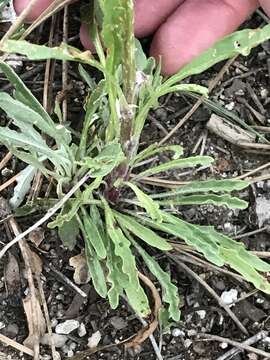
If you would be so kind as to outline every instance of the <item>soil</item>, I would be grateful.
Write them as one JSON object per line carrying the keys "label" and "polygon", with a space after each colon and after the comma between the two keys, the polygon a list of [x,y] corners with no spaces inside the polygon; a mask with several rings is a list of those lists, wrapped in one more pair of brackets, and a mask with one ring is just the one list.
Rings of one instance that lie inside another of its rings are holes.
{"label": "soil", "polygon": [[[209,294],[203,286],[172,259],[153,252],[163,268],[170,272],[182,298],[181,321],[173,324],[167,332],[156,331],[154,335],[164,360],[215,360],[232,347],[225,341],[200,340],[197,335],[203,333],[219,336],[241,342],[263,330],[270,332],[270,298],[243,281],[206,264],[199,265],[192,257],[181,257],[181,261],[197,274],[220,296],[227,291],[232,291],[238,297],[231,309],[249,332],[244,335],[213,296]],[[69,284],[68,279],[73,283],[73,269],[69,264],[69,258],[80,253],[83,244],[80,240],[73,253],[64,248],[55,232],[44,227],[37,236],[44,232],[44,238],[39,248],[38,253],[43,262],[42,281],[53,329],[59,324],[69,319],[80,321],[81,327],[68,334],[65,344],[57,349],[64,360],[87,348],[88,339],[99,331],[101,339],[98,346],[114,345],[91,355],[89,359],[157,359],[150,340],[146,340],[136,351],[124,350],[118,343],[138,332],[142,325],[124,300],[117,310],[111,310],[107,302],[97,296],[90,282],[79,287],[88,295],[85,299]],[[270,62],[270,41],[257,48],[246,58],[238,57],[210,96],[210,100],[217,101],[225,107],[229,113],[234,113],[247,124],[268,127],[270,120],[270,97],[269,90]],[[206,125],[213,110],[204,103],[168,142],[183,145],[186,155],[197,154],[210,155],[216,159],[213,167],[194,173],[182,173],[164,174],[164,179],[173,178],[181,182],[196,178],[205,179],[210,175],[219,178],[229,178],[239,176],[268,162],[269,152],[252,148],[247,150],[233,145],[208,131]],[[270,245],[269,229],[270,221],[270,212],[265,210],[270,201],[269,193],[270,181],[266,178],[269,170],[265,169],[255,174],[258,178],[249,190],[241,193],[241,197],[250,202],[247,210],[234,211],[209,205],[205,206],[179,208],[179,213],[185,220],[204,225],[210,224],[234,238],[259,229],[256,234],[243,236],[242,240],[250,250],[264,252],[269,257]],[[22,302],[26,289],[24,276],[16,267],[21,261],[18,249],[14,246],[8,259],[0,264],[0,333],[22,344],[27,336],[28,330]],[[179,121],[196,101],[187,95],[174,94],[161,99],[159,107],[151,112],[142,140],[142,145],[161,140]],[[68,95],[69,120],[76,131],[83,117],[82,105],[86,89],[78,74],[75,64],[69,66],[69,80],[72,85]],[[45,63],[33,63],[22,58],[16,70],[35,95],[42,101]],[[13,157],[0,174],[2,184],[25,166]],[[78,34],[79,18],[77,9],[72,6],[70,13],[75,19],[70,26],[71,45],[79,46]],[[206,86],[215,77],[223,64],[219,64],[207,72],[189,80]],[[31,357],[13,350],[0,342],[0,359],[30,359]],[[61,89],[61,63],[55,63],[55,79],[51,85],[53,98]],[[42,211],[17,219],[21,228],[26,229],[42,216]],[[229,358],[234,360],[247,359],[254,360],[263,358],[249,351],[240,353]],[[5,245],[11,237],[5,223],[1,223],[0,243]],[[36,43],[46,41],[47,32],[42,27],[31,36]],[[270,352],[270,336],[258,342],[253,347]],[[51,360],[50,347],[41,345],[42,360]],[[262,19],[257,13],[247,24],[254,27],[262,23]],[[9,85],[0,75],[0,90],[10,91]],[[14,265],[12,269],[12,281],[7,281],[8,265],[12,259]],[[12,194],[12,185],[0,194],[8,200]],[[264,199],[263,211],[259,211],[258,200]],[[0,147],[1,159],[6,155],[6,148]],[[57,36],[61,39],[61,31],[59,26]],[[5,118],[1,117],[1,126],[6,122]],[[269,131],[263,134],[268,138]]]}

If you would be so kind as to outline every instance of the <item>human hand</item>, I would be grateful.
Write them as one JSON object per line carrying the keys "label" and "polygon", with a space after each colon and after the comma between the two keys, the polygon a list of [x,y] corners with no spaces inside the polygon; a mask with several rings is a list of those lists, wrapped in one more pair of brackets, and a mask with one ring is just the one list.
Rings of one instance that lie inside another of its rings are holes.
{"label": "human hand", "polygon": [[[162,70],[163,74],[168,75],[174,74],[182,67],[203,51],[212,46],[216,41],[229,34],[238,28],[258,6],[262,6],[266,12],[270,15],[270,0],[264,0],[166,0],[135,0],[135,35],[139,38],[154,34],[150,50],[150,55],[158,58],[162,55]],[[29,15],[27,21],[31,22],[37,18],[54,0],[40,0]],[[80,33],[81,42],[85,48],[94,48],[88,37],[87,27],[82,25]],[[14,4],[15,10],[19,13],[24,9],[29,0],[14,0]]]}

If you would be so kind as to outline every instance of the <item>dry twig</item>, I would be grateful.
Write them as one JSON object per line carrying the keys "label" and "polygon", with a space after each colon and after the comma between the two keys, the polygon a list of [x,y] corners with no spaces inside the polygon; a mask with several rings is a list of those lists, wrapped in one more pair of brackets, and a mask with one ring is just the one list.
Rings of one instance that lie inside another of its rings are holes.
{"label": "dry twig", "polygon": [[[223,342],[227,343],[239,349],[244,350],[249,352],[254,353],[268,359],[270,358],[270,353],[264,351],[253,347],[247,344],[244,343],[246,342],[241,343],[230,339],[215,335],[207,334],[203,333],[199,333],[198,335],[201,339],[201,341],[205,341],[205,340]],[[259,340],[258,338],[257,342]]]}
{"label": "dry twig", "polygon": [[224,304],[224,303],[218,295],[203,279],[187,266],[177,259],[177,257],[169,254],[167,254],[168,257],[172,259],[175,263],[195,279],[208,291],[219,304],[227,313],[235,323],[240,330],[247,335],[248,335],[248,331],[247,330],[237,317],[232,311],[229,307],[228,305]]}
{"label": "dry twig", "polygon": [[34,351],[29,348],[1,334],[0,335],[0,341],[8,346],[9,346],[17,350],[33,357],[34,355]]}
{"label": "dry twig", "polygon": [[89,179],[90,175],[88,172],[87,174],[83,176],[80,181],[78,181],[70,191],[57,203],[51,208],[50,208],[44,216],[33,225],[27,229],[27,230],[22,233],[18,234],[14,239],[4,246],[0,252],[0,259],[1,259],[10,247],[11,247],[19,241],[23,239],[24,237],[50,219],[50,217],[54,215],[68,200],[80,187],[82,185]]}

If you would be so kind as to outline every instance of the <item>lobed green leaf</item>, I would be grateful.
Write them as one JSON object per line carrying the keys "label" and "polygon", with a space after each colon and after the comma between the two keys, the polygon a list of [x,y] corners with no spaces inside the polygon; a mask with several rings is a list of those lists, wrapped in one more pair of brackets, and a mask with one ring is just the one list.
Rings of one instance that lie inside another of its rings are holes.
{"label": "lobed green leaf", "polygon": [[246,201],[240,199],[235,197],[231,197],[230,195],[222,195],[208,194],[206,195],[199,195],[181,196],[177,196],[164,200],[157,201],[159,205],[165,206],[182,205],[195,205],[210,204],[218,206],[225,206],[231,209],[243,209],[247,208],[248,204]]}
{"label": "lobed green leaf", "polygon": [[227,192],[243,190],[251,184],[247,181],[231,179],[227,180],[215,180],[197,181],[193,181],[186,185],[179,187],[172,191],[168,192],[158,193],[150,196],[154,199],[159,198],[174,197],[178,195],[182,195],[198,193],[203,192]]}
{"label": "lobed green leaf", "polygon": [[133,217],[122,214],[118,212],[114,211],[114,213],[120,225],[135,235],[146,243],[160,250],[167,251],[168,251],[172,249],[171,245],[163,238],[162,238],[155,233],[155,232],[136,221]]}
{"label": "lobed green leaf", "polygon": [[196,157],[192,157],[181,159],[172,160],[160,165],[153,167],[142,172],[135,177],[135,179],[141,178],[146,176],[150,176],[158,173],[170,170],[182,168],[194,167],[198,165],[207,166],[211,165],[211,164],[214,160],[214,159],[208,156],[194,156]]}

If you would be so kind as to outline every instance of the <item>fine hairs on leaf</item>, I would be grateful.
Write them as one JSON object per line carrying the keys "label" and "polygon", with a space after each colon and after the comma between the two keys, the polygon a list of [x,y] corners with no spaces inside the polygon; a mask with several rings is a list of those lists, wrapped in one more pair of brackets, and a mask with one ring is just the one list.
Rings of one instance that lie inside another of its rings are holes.
{"label": "fine hairs on leaf", "polygon": [[[144,268],[160,285],[164,305],[159,318],[169,318],[174,321],[179,321],[181,296],[169,273],[154,257],[158,254],[173,251],[172,241],[182,241],[208,261],[220,267],[225,265],[239,273],[259,290],[270,294],[270,285],[264,274],[270,271],[270,265],[246,249],[243,244],[222,234],[212,227],[190,223],[181,218],[179,209],[207,204],[241,210],[249,206],[242,191],[249,186],[249,182],[236,179],[216,179],[212,176],[205,180],[193,179],[189,182],[170,191],[164,191],[159,187],[147,186],[143,180],[160,175],[173,176],[184,169],[198,169],[210,168],[215,162],[214,158],[207,156],[197,156],[183,157],[183,147],[174,144],[162,145],[145,143],[140,140],[150,110],[156,107],[161,96],[174,92],[204,95],[205,101],[217,109],[207,97],[207,88],[195,83],[180,83],[189,76],[203,72],[219,62],[237,54],[248,55],[252,48],[265,41],[270,39],[270,24],[256,30],[241,30],[222,39],[174,75],[166,79],[161,76],[161,63],[146,56],[140,43],[135,39],[133,29],[134,17],[133,0],[94,0],[90,11],[85,11],[88,17],[86,23],[97,53],[95,59],[89,51],[83,51],[65,44],[53,47],[19,40],[7,40],[1,46],[0,51],[24,55],[31,60],[41,60],[52,59],[77,63],[79,75],[87,86],[88,92],[81,111],[84,117],[76,133],[61,122],[61,113],[59,103],[57,113],[50,116],[16,73],[7,63],[0,61],[0,70],[13,87],[13,93],[0,92],[0,109],[4,115],[0,130],[0,142],[15,156],[27,165],[17,178],[10,204],[22,216],[50,208],[39,224],[55,215],[48,225],[49,228],[56,228],[63,245],[69,249],[77,249],[76,244],[80,238],[79,247],[84,243],[85,254],[92,283],[97,293],[103,298],[107,298],[111,307],[115,310],[124,294],[134,311],[146,319],[151,313],[151,302],[138,274]],[[48,199],[38,198],[30,204],[24,203],[34,175],[38,170],[51,179],[54,191]],[[16,238],[1,251],[1,255],[17,240]],[[155,165],[151,167],[148,162],[154,157]],[[93,68],[99,71],[98,76],[93,74]]]}

